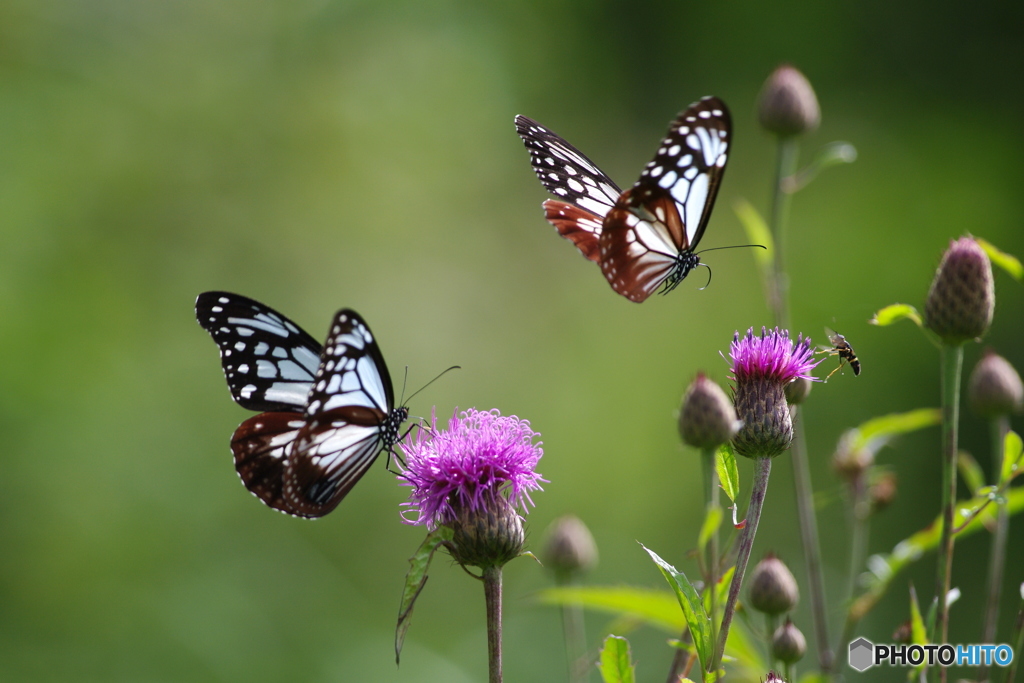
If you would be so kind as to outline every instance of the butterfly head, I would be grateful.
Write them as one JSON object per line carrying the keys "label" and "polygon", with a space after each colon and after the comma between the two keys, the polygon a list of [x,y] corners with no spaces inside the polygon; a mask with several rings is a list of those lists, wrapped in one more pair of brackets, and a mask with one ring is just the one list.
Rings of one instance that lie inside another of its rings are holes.
{"label": "butterfly head", "polygon": [[401,425],[408,419],[409,413],[408,407],[404,406],[398,406],[391,410],[381,426],[381,442],[385,450],[390,451],[401,438]]}
{"label": "butterfly head", "polygon": [[700,257],[696,254],[690,251],[682,251],[676,256],[671,270],[666,278],[662,287],[660,293],[664,295],[674,290],[693,269],[700,265],[707,267],[706,264],[700,263]]}

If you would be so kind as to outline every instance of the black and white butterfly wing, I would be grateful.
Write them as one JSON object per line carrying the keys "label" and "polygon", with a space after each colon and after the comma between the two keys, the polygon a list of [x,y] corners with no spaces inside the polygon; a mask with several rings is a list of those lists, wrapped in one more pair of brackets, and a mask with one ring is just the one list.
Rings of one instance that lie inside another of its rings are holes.
{"label": "black and white butterfly wing", "polygon": [[295,514],[307,517],[323,516],[335,508],[371,465],[382,450],[390,449],[398,439],[398,431],[409,412],[403,407],[395,408],[392,384],[384,359],[368,326],[356,312],[346,308],[335,315],[306,405],[303,425],[296,436],[284,474],[284,498]]}
{"label": "black and white butterfly wing", "polygon": [[244,408],[259,411],[303,411],[320,359],[321,345],[307,333],[286,317],[269,307],[241,295],[214,291],[198,295],[195,309],[198,322],[213,338],[219,347],[223,370],[233,399]]}
{"label": "black and white butterfly wing", "polygon": [[621,193],[620,188],[584,154],[553,132],[527,117],[519,115],[515,119],[517,131],[530,153],[532,167],[545,188],[559,199],[544,201],[546,219],[558,229],[559,234],[573,242],[585,257],[596,262],[599,258],[599,239],[605,217],[615,204]]}
{"label": "black and white butterfly wing", "polygon": [[716,97],[706,97],[686,109],[673,121],[654,158],[645,168],[634,187],[622,194],[605,219],[600,238],[600,263],[604,274],[614,290],[636,302],[641,302],[660,287],[674,288],[700,260],[692,253],[705,232],[726,165],[731,135],[731,119],[726,105]]}

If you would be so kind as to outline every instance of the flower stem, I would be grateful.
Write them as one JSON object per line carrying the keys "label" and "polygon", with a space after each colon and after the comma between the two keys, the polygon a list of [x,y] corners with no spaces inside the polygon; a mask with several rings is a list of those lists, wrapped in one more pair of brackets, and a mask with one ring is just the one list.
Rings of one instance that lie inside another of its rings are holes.
{"label": "flower stem", "polygon": [[[995,642],[999,610],[999,605],[1006,553],[1009,519],[1006,501],[1004,497],[998,504],[997,519],[990,552],[988,584],[988,598],[983,625],[983,633],[981,643],[989,644]],[[1001,475],[1005,437],[1010,428],[1008,416],[1001,415],[991,421],[991,429],[994,478],[998,486]],[[983,665],[979,668],[977,680],[982,681],[988,680],[988,667]]]}
{"label": "flower stem", "polygon": [[[589,679],[589,663],[586,659],[586,641],[583,611],[579,604],[563,604],[561,608],[566,654],[569,670],[569,683],[586,683]],[[576,583],[571,573],[565,572],[556,573],[556,584],[560,587],[572,586]]]}
{"label": "flower stem", "polygon": [[[791,449],[794,483],[801,539],[809,582],[813,622],[820,669],[825,673],[833,668],[833,656],[829,644],[820,544],[813,505],[813,495],[805,436],[802,421],[794,418],[794,437]],[[786,225],[791,195],[783,189],[784,180],[797,170],[799,146],[795,136],[779,138],[771,214],[771,229],[774,245],[773,272],[770,279],[769,305],[774,315],[775,324],[784,329],[790,328],[789,283],[785,267]]]}
{"label": "flower stem", "polygon": [[750,500],[746,515],[746,524],[739,543],[736,565],[723,615],[722,623],[711,671],[716,671],[723,657],[729,630],[756,532],[763,505],[772,463],[772,458],[756,458],[755,463],[755,471]]}
{"label": "flower stem", "polygon": [[483,570],[483,574],[487,619],[489,674],[489,683],[502,683],[502,653],[501,646],[502,624],[502,568],[497,566],[491,566]]}
{"label": "flower stem", "polygon": [[[956,499],[957,471],[956,464],[958,444],[959,396],[963,353],[962,345],[944,345],[941,352],[942,378],[942,411],[943,415],[942,450],[943,477],[942,492],[943,518],[941,538],[938,550],[937,585],[937,610],[933,643],[946,643],[948,636],[948,611],[947,596],[950,589],[953,549],[954,544],[953,527]],[[947,680],[947,668],[937,667],[939,680],[943,683]]]}
{"label": "flower stem", "polygon": [[[851,541],[850,562],[848,571],[846,600],[843,604],[852,605],[856,590],[856,581],[859,574],[865,565],[868,535],[869,530],[868,521],[870,514],[870,503],[867,498],[868,489],[865,474],[861,472],[851,486],[852,497],[850,511]],[[844,628],[841,629],[839,641],[834,652],[842,652],[847,647],[855,622],[851,622],[848,615]]]}

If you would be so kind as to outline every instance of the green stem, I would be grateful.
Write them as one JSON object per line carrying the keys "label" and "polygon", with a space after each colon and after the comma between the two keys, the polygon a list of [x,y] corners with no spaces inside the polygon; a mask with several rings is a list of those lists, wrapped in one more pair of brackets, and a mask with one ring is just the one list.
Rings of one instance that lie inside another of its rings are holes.
{"label": "green stem", "polygon": [[[813,504],[813,493],[804,431],[802,421],[794,420],[794,439],[791,449],[794,483],[801,538],[810,590],[811,609],[820,670],[827,673],[834,667],[833,654],[829,648],[829,642],[820,546]],[[769,305],[773,312],[775,324],[784,329],[790,329],[789,283],[785,267],[786,227],[791,194],[783,190],[783,181],[797,170],[799,147],[796,137],[779,138],[776,165],[776,174],[773,194],[770,226],[774,242],[773,271],[770,279]]]}
{"label": "green stem", "polygon": [[1013,660],[1006,672],[1004,683],[1013,683],[1019,659],[1024,655],[1024,585],[1022,585],[1022,599],[1016,621],[1014,637],[1015,646],[1015,652]]}
{"label": "green stem", "polygon": [[773,646],[774,634],[778,627],[778,615],[765,614],[767,651],[769,656],[770,669],[775,670],[779,663],[775,656]]}
{"label": "green stem", "polygon": [[766,493],[772,462],[772,458],[755,458],[754,480],[752,485],[751,496],[746,515],[746,524],[739,543],[736,565],[723,615],[722,623],[711,671],[717,671],[724,654],[729,629],[756,533]]}
{"label": "green stem", "polygon": [[[861,473],[853,483],[851,487],[852,498],[850,512],[851,536],[851,545],[850,562],[848,571],[846,599],[844,604],[851,605],[856,592],[856,580],[865,566],[867,545],[869,529],[868,522],[870,514],[870,502],[868,498],[868,489],[865,473]],[[847,646],[856,622],[852,622],[848,616],[840,635],[840,639],[834,651],[842,652]]]}
{"label": "green stem", "polygon": [[489,683],[502,683],[502,649],[501,645],[502,631],[502,572],[501,567],[492,566],[484,569],[483,574],[487,619],[489,674]]}
{"label": "green stem", "polygon": [[[571,683],[586,683],[589,679],[589,663],[586,659],[586,640],[582,606],[578,604],[563,604],[561,608],[566,655],[569,672],[569,679]],[[555,579],[557,586],[562,587],[570,586],[576,584],[570,572],[557,573]]]}
{"label": "green stem", "polygon": [[792,676],[792,668],[790,663],[784,663],[783,668],[784,676],[784,680],[788,683],[792,683],[794,680]]}
{"label": "green stem", "polygon": [[[1008,534],[1009,516],[1005,496],[998,504],[997,519],[990,552],[988,583],[988,598],[983,625],[983,632],[981,643],[988,644],[995,643],[1002,583],[1006,554],[1006,546]],[[1003,445],[1010,426],[1008,417],[1003,415],[991,420],[991,430],[994,480],[1000,484],[1003,456]],[[980,682],[988,680],[988,666],[982,665],[979,669],[977,678]]]}
{"label": "green stem", "polygon": [[[942,377],[942,409],[943,415],[942,448],[943,479],[942,492],[943,520],[940,544],[938,548],[938,559],[936,592],[937,596],[937,609],[933,643],[948,643],[948,606],[946,597],[950,589],[954,540],[953,527],[955,509],[957,476],[956,462],[958,443],[959,396],[963,354],[963,345],[943,345],[941,353]],[[947,680],[947,668],[937,667],[939,680],[943,683]]]}

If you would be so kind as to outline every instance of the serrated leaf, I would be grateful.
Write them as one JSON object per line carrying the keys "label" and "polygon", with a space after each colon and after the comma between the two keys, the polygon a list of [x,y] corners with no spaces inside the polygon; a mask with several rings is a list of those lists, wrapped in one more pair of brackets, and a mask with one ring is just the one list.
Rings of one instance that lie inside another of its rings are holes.
{"label": "serrated leaf", "polygon": [[958,470],[968,489],[975,496],[979,495],[979,491],[986,486],[983,472],[980,466],[974,458],[968,453],[964,451],[958,452],[957,461]]}
{"label": "serrated leaf", "polygon": [[736,499],[739,494],[739,488],[740,484],[737,464],[735,455],[729,443],[725,443],[716,450],[715,459],[716,470],[721,487],[731,502],[735,503]]}
{"label": "serrated leaf", "polygon": [[631,655],[628,641],[624,638],[610,634],[605,640],[600,657],[600,670],[604,683],[635,683],[635,668],[631,660]]}
{"label": "serrated leaf", "polygon": [[1009,431],[1004,440],[1003,459],[1000,478],[1000,485],[1009,481],[1021,472],[1021,461],[1024,454],[1024,443],[1016,432]]}
{"label": "serrated leaf", "polygon": [[754,258],[760,268],[767,269],[771,267],[774,249],[772,236],[767,224],[754,206],[744,199],[738,199],[734,205],[734,211],[742,223],[748,239],[751,244],[762,245],[767,249],[754,249]]}
{"label": "serrated leaf", "polygon": [[706,613],[700,596],[683,572],[678,571],[649,549],[643,546],[658,567],[672,588],[683,611],[701,666],[701,670],[707,672],[711,662],[715,645],[712,641],[710,620]]}
{"label": "serrated leaf", "polygon": [[698,546],[701,553],[703,554],[708,542],[714,533],[719,529],[723,515],[721,506],[708,506],[698,538]]}
{"label": "serrated leaf", "polygon": [[885,307],[876,312],[869,323],[880,326],[887,326],[908,318],[920,327],[923,327],[923,321],[919,313],[916,308],[910,305],[897,303]]}
{"label": "serrated leaf", "polygon": [[426,583],[428,577],[426,573],[432,558],[437,549],[452,538],[453,532],[449,527],[440,527],[429,533],[414,555],[409,560],[411,566],[405,581],[396,630],[395,644],[396,664],[398,663],[405,636],[411,623],[411,616],[415,602]]}
{"label": "serrated leaf", "polygon": [[975,238],[975,240],[978,244],[986,253],[993,264],[1001,268],[1019,282],[1024,282],[1024,266],[1019,259],[1007,253],[1001,251],[985,239]]}

